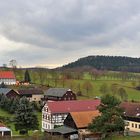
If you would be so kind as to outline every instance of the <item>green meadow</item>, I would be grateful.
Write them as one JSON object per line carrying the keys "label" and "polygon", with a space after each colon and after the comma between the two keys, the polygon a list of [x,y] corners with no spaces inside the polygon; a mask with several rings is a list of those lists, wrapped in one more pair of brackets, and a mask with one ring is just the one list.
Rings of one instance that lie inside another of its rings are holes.
{"label": "green meadow", "polygon": [[[44,90],[48,89],[50,87],[60,87],[69,88],[73,90],[76,94],[79,91],[81,91],[81,96],[78,96],[78,99],[92,99],[96,97],[97,96],[101,97],[104,93],[103,94],[100,90],[102,85],[104,84],[106,85],[108,89],[108,93],[113,94],[111,90],[111,86],[115,84],[117,89],[122,88],[124,88],[127,94],[128,98],[127,100],[131,100],[140,101],[140,90],[136,90],[136,88],[135,87],[140,85],[140,73],[127,73],[127,75],[126,79],[123,79],[124,75],[126,75],[125,73],[115,72],[111,71],[106,73],[108,74],[100,76],[96,79],[96,81],[94,77],[91,78],[91,76],[88,72],[84,72],[80,78],[63,78],[62,75],[63,75],[62,72],[58,72],[41,70],[39,71],[29,70],[30,78],[31,76],[31,82],[34,84],[29,86],[31,87],[35,87],[34,86],[40,87]],[[16,71],[16,76],[19,81],[23,81],[24,79],[24,74],[25,70],[20,70]],[[71,74],[76,75],[78,74],[78,72],[74,72]],[[23,87],[26,88],[27,88],[27,86]],[[19,87],[14,87],[17,88],[21,88]],[[116,96],[118,96],[117,94],[116,92]],[[88,92],[87,90],[88,87]]]}

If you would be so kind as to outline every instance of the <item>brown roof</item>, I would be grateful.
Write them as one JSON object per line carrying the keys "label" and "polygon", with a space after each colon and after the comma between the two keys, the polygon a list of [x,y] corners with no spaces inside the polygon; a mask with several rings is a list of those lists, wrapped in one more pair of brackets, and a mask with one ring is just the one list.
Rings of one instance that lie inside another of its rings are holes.
{"label": "brown roof", "polygon": [[136,102],[123,102],[123,104],[122,102],[120,106],[124,109],[124,115],[126,116],[130,116],[134,117],[135,115],[135,117],[140,116],[140,103]]}
{"label": "brown roof", "polygon": [[96,119],[94,118],[100,115],[100,114],[98,110],[94,111],[90,111],[78,112],[70,112],[70,114],[73,119],[75,123],[77,128],[84,128],[88,126],[92,121],[94,119]]}

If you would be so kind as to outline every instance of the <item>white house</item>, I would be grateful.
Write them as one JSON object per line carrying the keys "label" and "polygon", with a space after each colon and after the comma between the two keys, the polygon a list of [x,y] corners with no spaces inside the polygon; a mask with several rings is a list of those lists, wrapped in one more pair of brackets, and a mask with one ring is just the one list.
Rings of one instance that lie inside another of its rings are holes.
{"label": "white house", "polygon": [[100,100],[74,100],[72,101],[48,101],[45,105],[42,110],[42,131],[47,131],[49,129],[53,129],[57,126],[59,126],[63,125],[63,123],[69,112],[86,111],[92,111],[96,110],[97,106],[100,104]]}
{"label": "white house", "polygon": [[14,72],[10,71],[0,71],[0,84],[3,83],[7,85],[12,85],[16,84],[16,78],[14,74]]}

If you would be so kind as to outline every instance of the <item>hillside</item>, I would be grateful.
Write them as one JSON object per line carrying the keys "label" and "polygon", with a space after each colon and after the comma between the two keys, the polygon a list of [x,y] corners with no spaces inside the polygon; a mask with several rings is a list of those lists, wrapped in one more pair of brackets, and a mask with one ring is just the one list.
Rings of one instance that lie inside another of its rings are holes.
{"label": "hillside", "polygon": [[136,72],[140,72],[140,58],[125,57],[119,56],[89,56],[87,57],[81,58],[76,61],[63,66],[62,69],[72,68],[88,66],[89,67],[93,67],[97,69],[104,70],[121,71]]}

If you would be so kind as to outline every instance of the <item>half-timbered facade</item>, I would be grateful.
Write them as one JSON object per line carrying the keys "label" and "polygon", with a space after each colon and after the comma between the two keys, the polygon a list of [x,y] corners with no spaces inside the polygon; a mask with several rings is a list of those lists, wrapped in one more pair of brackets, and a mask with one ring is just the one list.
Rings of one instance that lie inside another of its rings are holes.
{"label": "half-timbered facade", "polygon": [[82,100],[84,101],[78,100],[80,101],[75,100],[73,101],[48,101],[45,105],[42,110],[42,129],[43,131],[47,131],[49,129],[53,129],[57,126],[59,126],[63,125],[64,121],[67,116],[69,112],[85,111],[89,111],[96,110],[97,106],[100,104],[100,100]]}

